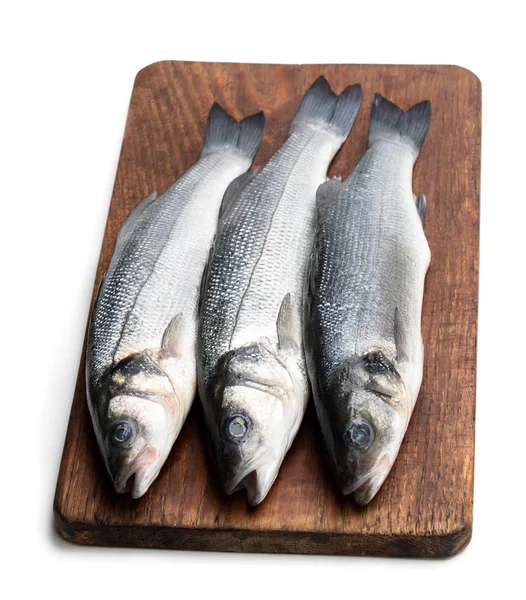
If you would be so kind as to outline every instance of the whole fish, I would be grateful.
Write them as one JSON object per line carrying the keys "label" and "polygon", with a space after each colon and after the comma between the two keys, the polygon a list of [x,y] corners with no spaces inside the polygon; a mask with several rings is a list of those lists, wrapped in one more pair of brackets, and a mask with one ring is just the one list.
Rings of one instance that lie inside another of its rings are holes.
{"label": "whole fish", "polygon": [[372,499],[387,476],[397,455],[419,392],[423,371],[423,349],[420,326],[425,274],[430,262],[430,252],[424,232],[425,197],[414,197],[412,190],[412,171],[429,125],[431,105],[426,101],[414,106],[406,113],[380,95],[376,95],[371,114],[368,149],[346,181],[331,180],[321,186],[317,194],[318,217],[315,247],[311,264],[309,296],[305,313],[305,340],[308,369],[328,457],[343,493],[352,494],[356,504],[364,505]]}
{"label": "whole fish", "polygon": [[101,284],[93,307],[88,333],[86,370],[88,403],[100,450],[116,491],[120,493],[130,491],[133,498],[142,497],[160,471],[189,411],[196,389],[196,357],[197,311],[201,278],[215,231],[222,198],[229,183],[248,169],[261,141],[264,124],[263,112],[237,123],[216,103],[209,112],[204,146],[199,160],[158,198],[153,194],[144,200],[131,212],[119,233],[114,254]]}
{"label": "whole fish", "polygon": [[307,92],[292,123],[288,139],[258,175],[254,170],[233,182],[225,194],[217,232],[204,278],[200,314],[198,377],[200,395],[211,436],[220,477],[227,494],[246,487],[249,504],[256,505],[265,498],[278,473],[281,463],[297,432],[304,413],[309,393],[302,339],[302,305],[303,285],[314,234],[316,188],[325,180],[328,166],[350,131],[361,102],[361,86],[347,87],[339,97],[334,95],[324,78],[319,78]]}

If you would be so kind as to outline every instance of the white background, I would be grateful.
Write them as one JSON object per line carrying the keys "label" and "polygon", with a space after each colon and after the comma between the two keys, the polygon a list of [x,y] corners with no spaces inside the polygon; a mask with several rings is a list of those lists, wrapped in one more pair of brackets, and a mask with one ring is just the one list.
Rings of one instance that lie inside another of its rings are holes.
{"label": "white background", "polygon": [[[1,420],[2,584],[9,597],[99,598],[221,597],[456,598],[469,593],[515,598],[524,596],[523,573],[525,528],[524,487],[526,408],[524,335],[525,217],[525,71],[519,55],[524,49],[524,20],[516,2],[360,2],[229,2],[154,2],[48,2],[3,2],[0,17],[0,57],[1,287],[2,416]],[[249,62],[433,63],[463,65],[476,73],[483,83],[483,142],[480,305],[474,533],[470,546],[455,558],[437,561],[277,555],[251,555],[78,547],[62,541],[52,529],[52,501],[94,278],[134,76],[145,64],[164,59]]]}

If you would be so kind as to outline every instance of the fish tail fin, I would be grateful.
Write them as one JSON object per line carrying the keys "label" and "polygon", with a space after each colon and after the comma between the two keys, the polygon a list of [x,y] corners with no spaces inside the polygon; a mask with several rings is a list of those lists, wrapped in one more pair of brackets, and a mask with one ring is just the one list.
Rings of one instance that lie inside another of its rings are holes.
{"label": "fish tail fin", "polygon": [[324,77],[320,76],[311,86],[304,96],[290,128],[290,134],[306,125],[328,129],[344,140],[348,136],[359,110],[362,99],[362,90],[359,84],[348,86],[339,96],[334,93]]}
{"label": "fish tail fin", "polygon": [[414,105],[406,112],[379,94],[376,94],[372,105],[369,132],[369,147],[380,140],[394,140],[408,144],[414,151],[418,155],[429,126],[431,113],[430,104],[427,100]]}
{"label": "fish tail fin", "polygon": [[252,160],[258,149],[262,139],[265,122],[264,112],[262,112],[249,116],[238,122],[225,111],[218,103],[214,103],[208,116],[204,145],[201,156],[207,155],[217,151],[228,150],[246,157]]}

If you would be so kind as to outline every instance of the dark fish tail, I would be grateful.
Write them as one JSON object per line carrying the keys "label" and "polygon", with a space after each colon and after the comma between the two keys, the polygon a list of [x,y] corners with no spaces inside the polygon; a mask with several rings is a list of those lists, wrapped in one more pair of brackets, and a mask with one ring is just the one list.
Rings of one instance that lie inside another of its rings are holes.
{"label": "dark fish tail", "polygon": [[202,156],[221,150],[229,150],[247,157],[252,160],[258,149],[262,139],[265,122],[264,112],[262,112],[249,116],[238,122],[227,113],[218,103],[214,103],[208,115],[204,146],[201,155]]}
{"label": "dark fish tail", "polygon": [[423,101],[413,106],[406,112],[379,94],[376,94],[372,105],[369,132],[369,147],[380,140],[393,140],[405,143],[411,146],[418,156],[429,126],[431,113],[429,100]]}
{"label": "dark fish tail", "polygon": [[347,87],[339,96],[334,93],[324,77],[320,76],[311,86],[305,95],[290,127],[290,134],[304,125],[311,125],[325,128],[330,130],[343,139],[347,137],[354,122],[361,104],[362,96],[361,86],[357,84]]}

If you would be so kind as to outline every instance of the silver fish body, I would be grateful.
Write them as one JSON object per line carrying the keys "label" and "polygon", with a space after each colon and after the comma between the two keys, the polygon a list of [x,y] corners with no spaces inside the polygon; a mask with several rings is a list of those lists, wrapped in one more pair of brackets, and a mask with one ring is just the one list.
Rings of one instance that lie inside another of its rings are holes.
{"label": "silver fish body", "polygon": [[248,169],[261,140],[264,123],[263,114],[252,116],[237,124],[217,103],[209,113],[205,144],[200,158],[188,171],[158,198],[153,194],[138,205],[130,214],[119,233],[113,257],[99,289],[92,311],[88,333],[86,371],[88,403],[100,449],[117,493],[130,491],[135,499],[143,495],[158,474],[185,420],[196,392],[196,357],[197,311],[201,278],[217,223],[217,218],[224,191],[232,180]]}
{"label": "silver fish body", "polygon": [[361,102],[361,89],[357,86],[348,87],[338,98],[333,94],[325,80],[321,77],[310,87],[292,124],[289,137],[259,174],[252,172],[234,181],[225,195],[216,236],[203,282],[200,317],[198,376],[200,394],[211,435],[220,476],[227,494],[246,487],[249,502],[255,506],[264,499],[276,477],[283,459],[299,428],[309,395],[302,339],[302,310],[304,281],[314,234],[315,200],[316,189],[325,179],[329,164],[348,134]]}
{"label": "silver fish body", "polygon": [[332,180],[321,186],[317,195],[318,218],[315,246],[311,263],[308,298],[305,313],[305,340],[308,368],[318,415],[330,462],[343,493],[352,495],[356,503],[363,505],[372,499],[387,476],[397,455],[419,392],[423,370],[423,348],[421,334],[421,313],[425,276],[430,260],[430,252],[423,228],[425,197],[414,197],[412,190],[412,170],[429,124],[430,112],[428,101],[416,105],[405,114],[393,104],[377,95],[372,108],[368,149],[346,181]]}

